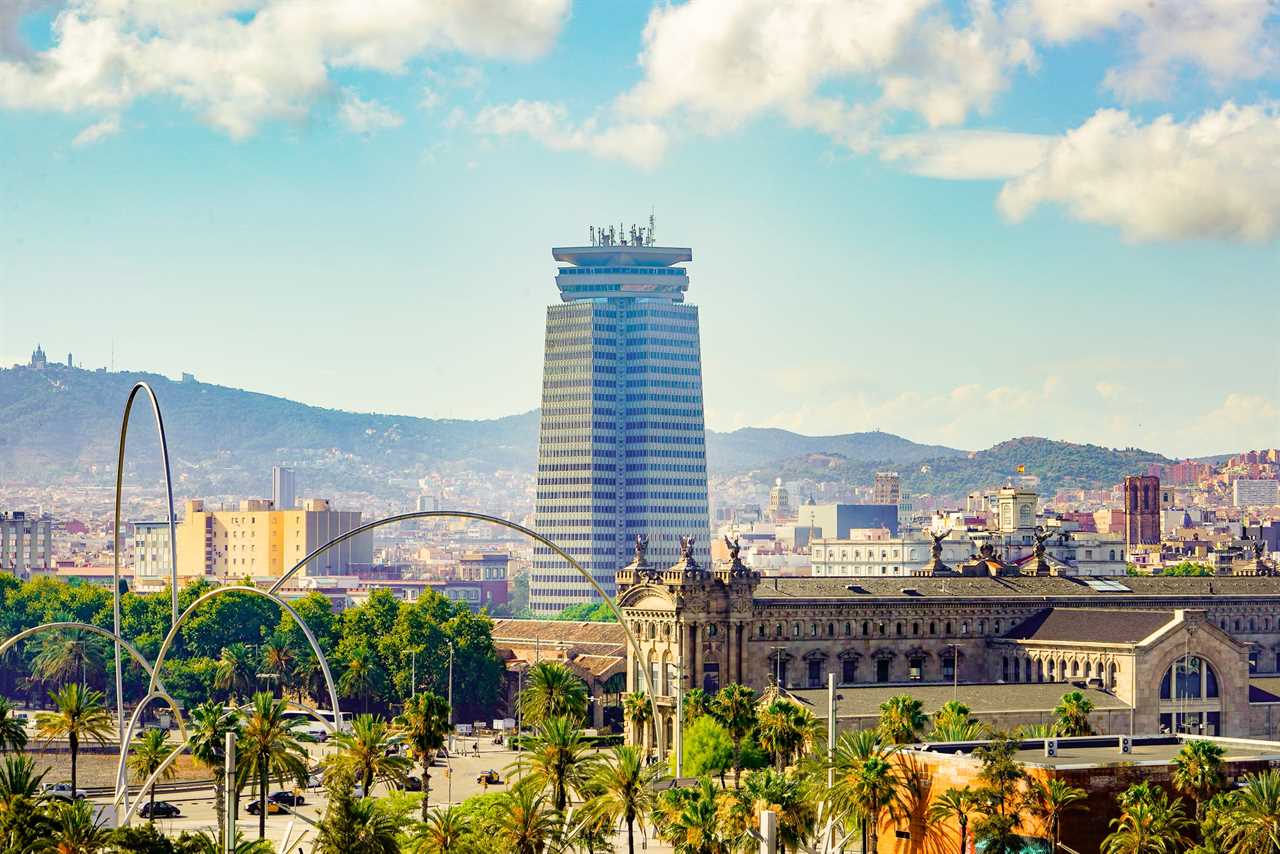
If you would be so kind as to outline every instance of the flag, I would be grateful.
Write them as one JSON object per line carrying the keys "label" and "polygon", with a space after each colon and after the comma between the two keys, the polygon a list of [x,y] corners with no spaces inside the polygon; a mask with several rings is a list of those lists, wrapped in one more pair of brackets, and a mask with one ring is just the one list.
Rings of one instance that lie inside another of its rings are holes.
{"label": "flag", "polygon": [[1025,474],[1026,468],[1025,464],[1021,464],[1016,467],[1016,472],[1020,474]]}

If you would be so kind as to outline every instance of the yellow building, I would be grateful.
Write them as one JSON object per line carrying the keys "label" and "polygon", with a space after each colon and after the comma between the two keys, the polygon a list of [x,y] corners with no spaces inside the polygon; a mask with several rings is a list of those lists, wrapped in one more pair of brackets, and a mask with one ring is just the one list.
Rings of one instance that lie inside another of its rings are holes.
{"label": "yellow building", "polygon": [[[176,527],[179,576],[185,577],[213,576],[218,579],[230,578],[280,576],[316,548],[361,524],[361,512],[332,510],[326,499],[306,499],[299,509],[276,510],[269,499],[242,500],[238,509],[206,509],[202,500],[187,500],[185,517]],[[372,562],[372,532],[351,538],[318,557],[303,570],[308,575],[345,575]]]}

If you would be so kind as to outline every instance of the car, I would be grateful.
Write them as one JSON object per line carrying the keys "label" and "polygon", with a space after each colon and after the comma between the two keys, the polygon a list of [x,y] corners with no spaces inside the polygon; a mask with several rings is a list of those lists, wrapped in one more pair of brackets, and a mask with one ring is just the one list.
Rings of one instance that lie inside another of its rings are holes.
{"label": "car", "polygon": [[285,806],[290,807],[300,806],[305,804],[305,798],[300,792],[278,791],[268,795],[269,801]]}
{"label": "car", "polygon": [[423,790],[423,783],[421,778],[413,775],[406,777],[403,789],[408,792],[419,792]]}
{"label": "car", "polygon": [[43,792],[47,797],[68,801],[85,799],[86,795],[85,791],[81,789],[72,790],[70,783],[62,782],[63,783],[48,784],[44,787]]}
{"label": "car", "polygon": [[498,785],[502,783],[499,773],[496,770],[490,769],[483,773],[476,778],[476,783],[481,784]]}
{"label": "car", "polygon": [[[286,808],[277,802],[268,798],[267,803],[267,814],[272,815],[284,813]],[[261,801],[255,798],[246,806],[245,811],[251,815],[259,815],[261,811]]]}
{"label": "car", "polygon": [[153,804],[149,803],[142,805],[139,811],[139,815],[144,818],[173,818],[181,816],[181,810],[175,805],[165,801],[157,801]]}

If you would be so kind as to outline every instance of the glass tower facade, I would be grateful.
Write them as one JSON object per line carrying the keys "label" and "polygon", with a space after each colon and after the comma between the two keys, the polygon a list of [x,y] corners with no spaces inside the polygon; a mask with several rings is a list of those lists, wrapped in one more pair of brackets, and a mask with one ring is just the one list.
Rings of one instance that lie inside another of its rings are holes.
{"label": "glass tower facade", "polygon": [[[691,261],[691,249],[643,245],[598,245],[552,249],[554,258],[563,263],[556,278],[563,302],[548,308],[535,513],[535,529],[570,553],[612,596],[615,571],[632,560],[636,535],[649,538],[648,561],[655,566],[671,565],[680,557],[680,536],[696,536],[695,557],[707,564],[709,528],[698,309],[683,302],[689,278],[681,263]],[[542,617],[569,606],[598,600],[590,585],[547,548],[536,548],[530,587],[530,608]]]}

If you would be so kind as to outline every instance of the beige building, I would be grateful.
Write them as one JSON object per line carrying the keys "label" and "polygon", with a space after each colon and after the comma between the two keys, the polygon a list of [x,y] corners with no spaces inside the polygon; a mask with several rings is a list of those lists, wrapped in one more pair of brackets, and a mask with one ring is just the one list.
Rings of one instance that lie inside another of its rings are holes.
{"label": "beige building", "polygon": [[[242,500],[236,509],[206,509],[203,500],[187,501],[185,516],[176,529],[179,576],[186,578],[209,576],[215,579],[280,576],[313,551],[332,539],[361,526],[361,512],[333,510],[326,499],[306,499],[298,509],[276,510],[269,499]],[[318,556],[303,571],[309,575],[351,575],[372,564],[372,531],[349,539]]]}
{"label": "beige building", "polygon": [[[651,675],[669,736],[677,683],[711,692],[732,681],[760,690],[776,685],[793,692],[824,688],[833,673],[843,695],[866,688],[904,693],[953,684],[983,685],[998,699],[1005,686],[1061,684],[1046,691],[1057,696],[1076,685],[1105,693],[1112,698],[1098,724],[1109,733],[1121,727],[1148,734],[1166,727],[1217,734],[1275,736],[1280,728],[1280,698],[1259,680],[1280,672],[1280,577],[1262,575],[1210,578],[1086,578],[1045,572],[1034,557],[1018,566],[1000,561],[989,549],[955,571],[935,563],[937,574],[905,578],[763,578],[738,562],[706,569],[687,558],[668,568],[648,566],[643,554],[617,574],[619,603],[641,645],[641,656],[628,655],[628,690],[645,690],[644,673]],[[1050,706],[998,721],[1002,725],[1040,721]]]}

